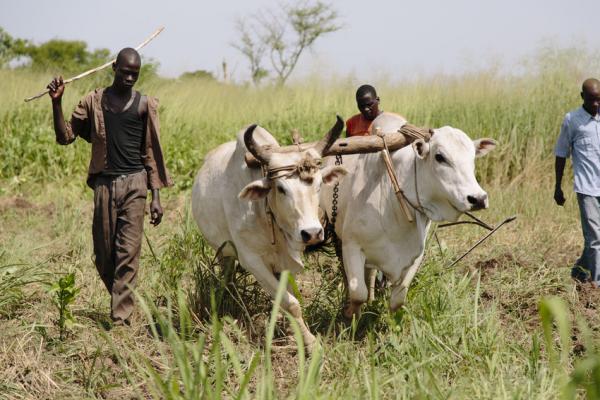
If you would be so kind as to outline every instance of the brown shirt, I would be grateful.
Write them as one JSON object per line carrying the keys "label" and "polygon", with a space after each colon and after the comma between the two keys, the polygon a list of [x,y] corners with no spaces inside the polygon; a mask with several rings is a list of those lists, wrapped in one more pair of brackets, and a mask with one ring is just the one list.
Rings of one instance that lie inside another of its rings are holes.
{"label": "brown shirt", "polygon": [[[104,89],[100,88],[93,91],[80,100],[71,117],[71,121],[66,123],[67,128],[64,136],[57,132],[56,139],[59,144],[64,145],[70,144],[79,136],[88,142],[92,144],[92,153],[88,171],[87,185],[92,187],[94,177],[107,169],[107,153],[105,124],[102,110],[101,101]],[[158,114],[158,99],[148,96],[148,110],[146,128],[142,152],[142,161],[148,175],[148,189],[158,189],[172,185],[172,181],[167,171],[159,139],[160,128]]]}
{"label": "brown shirt", "polygon": [[368,120],[361,114],[357,114],[346,121],[346,133],[347,137],[358,136],[365,136],[370,135],[371,131],[371,125],[373,121],[372,120]]}

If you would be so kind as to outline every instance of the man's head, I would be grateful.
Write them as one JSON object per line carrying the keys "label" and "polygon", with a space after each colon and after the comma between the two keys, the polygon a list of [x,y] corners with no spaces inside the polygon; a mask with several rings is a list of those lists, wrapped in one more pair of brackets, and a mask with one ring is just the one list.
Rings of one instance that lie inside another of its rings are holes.
{"label": "man's head", "polygon": [[583,81],[582,87],[581,96],[583,100],[583,106],[591,115],[595,116],[598,112],[600,108],[600,81],[594,78],[590,78]]}
{"label": "man's head", "polygon": [[123,48],[118,54],[116,60],[113,64],[112,67],[115,74],[114,79],[113,86],[115,86],[119,89],[127,89],[132,87],[138,79],[141,66],[141,58],[138,52],[132,48]]}
{"label": "man's head", "polygon": [[361,113],[365,119],[370,120],[374,120],[379,114],[379,98],[374,87],[370,85],[363,85],[358,88],[356,95],[356,99],[358,108]]}

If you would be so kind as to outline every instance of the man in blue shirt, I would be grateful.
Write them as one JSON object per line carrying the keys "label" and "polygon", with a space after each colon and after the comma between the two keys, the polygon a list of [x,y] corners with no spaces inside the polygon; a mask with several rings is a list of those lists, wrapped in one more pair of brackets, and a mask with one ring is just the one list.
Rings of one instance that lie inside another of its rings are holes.
{"label": "man in blue shirt", "polygon": [[583,82],[581,95],[583,102],[582,106],[566,114],[555,149],[556,160],[555,165],[556,182],[554,197],[555,201],[560,207],[566,202],[561,188],[561,184],[566,158],[572,155],[572,159],[574,174],[574,189],[576,193],[580,211],[584,242],[584,250],[572,270],[571,277],[581,281],[591,280],[600,286],[600,117],[599,113],[600,105],[600,82],[596,79],[588,79]]}

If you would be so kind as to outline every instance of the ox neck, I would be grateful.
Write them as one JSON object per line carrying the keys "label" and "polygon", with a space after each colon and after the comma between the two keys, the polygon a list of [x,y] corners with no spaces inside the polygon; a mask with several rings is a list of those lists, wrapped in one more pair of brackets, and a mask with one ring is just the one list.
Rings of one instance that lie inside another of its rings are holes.
{"label": "ox neck", "polygon": [[[423,191],[419,184],[422,175],[423,161],[417,157],[412,147],[407,147],[405,151],[399,150],[392,154],[392,161],[394,168],[400,187],[404,194],[404,196],[416,217],[419,214],[429,220],[423,208]],[[391,201],[398,201],[394,195],[390,196]],[[387,179],[393,194],[393,187],[389,181],[389,176]],[[387,174],[384,169],[384,174]]]}

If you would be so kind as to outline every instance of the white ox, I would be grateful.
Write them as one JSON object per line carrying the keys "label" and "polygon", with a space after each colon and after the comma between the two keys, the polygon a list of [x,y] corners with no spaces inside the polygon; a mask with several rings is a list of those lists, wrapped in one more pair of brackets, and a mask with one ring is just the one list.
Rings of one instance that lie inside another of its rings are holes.
{"label": "white ox", "polygon": [[[409,286],[423,258],[426,237],[431,221],[456,221],[463,212],[489,207],[487,193],[479,186],[474,174],[474,162],[476,157],[483,156],[495,147],[495,141],[491,139],[472,140],[461,130],[447,126],[435,130],[429,143],[420,139],[390,155],[400,185],[410,203],[423,212],[408,206],[414,217],[414,222],[409,222],[403,214],[390,182],[380,153],[348,155],[343,157],[343,164],[349,173],[339,187],[338,213],[335,230],[342,243],[343,262],[346,274],[349,300],[344,312],[346,319],[358,313],[362,304],[368,300],[368,288],[364,278],[370,270],[376,268],[384,273],[392,285],[390,308],[394,311],[404,303]],[[383,132],[395,132],[407,121],[397,114],[383,113],[373,121],[373,133],[378,128]],[[321,191],[321,205],[331,220],[332,202],[332,189]],[[327,163],[332,164],[334,159],[328,158]]]}
{"label": "white ox", "polygon": [[[344,167],[328,167],[322,170],[319,166],[323,152],[336,140],[343,128],[343,121],[338,117],[336,124],[328,134],[314,147],[300,152],[276,153],[263,146],[278,147],[277,141],[265,129],[253,125],[239,132],[237,140],[222,144],[208,154],[195,180],[192,192],[192,210],[195,221],[209,244],[216,249],[229,240],[235,245],[235,249],[225,245],[222,256],[231,257],[237,256],[241,265],[254,275],[263,288],[274,298],[279,282],[275,274],[287,270],[294,274],[301,271],[303,267],[301,256],[306,245],[314,244],[323,240],[324,232],[318,217],[319,193],[322,183],[335,184],[346,172]],[[309,349],[316,340],[303,321],[300,303],[289,290],[283,296],[282,305],[297,321],[301,329],[305,344]],[[269,171],[267,178],[263,178],[261,170],[248,168],[244,158],[247,148]],[[265,198],[274,217],[275,225],[275,245],[271,244],[270,218],[266,212]]]}

